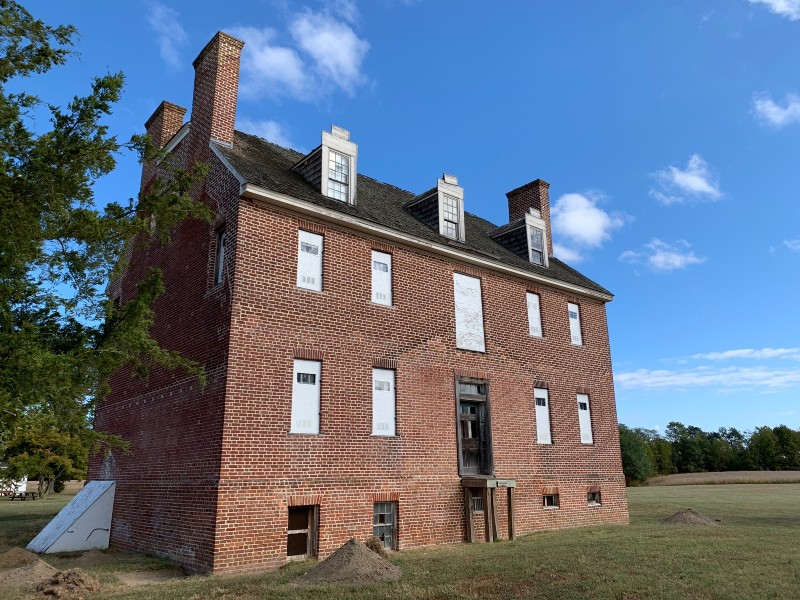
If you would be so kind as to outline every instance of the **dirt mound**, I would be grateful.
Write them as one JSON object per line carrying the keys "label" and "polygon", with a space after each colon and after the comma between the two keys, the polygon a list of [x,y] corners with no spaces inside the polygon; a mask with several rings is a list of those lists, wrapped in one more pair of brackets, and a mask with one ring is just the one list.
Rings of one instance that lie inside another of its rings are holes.
{"label": "dirt mound", "polygon": [[690,508],[688,508],[674,514],[671,516],[663,520],[662,523],[667,524],[699,525],[706,526],[718,526],[719,522],[709,518]]}
{"label": "dirt mound", "polygon": [[388,555],[385,549],[383,541],[379,538],[374,536],[367,540],[365,544],[367,548],[384,558],[387,558]]}
{"label": "dirt mound", "polygon": [[40,583],[43,580],[52,576],[57,570],[37,557],[35,561],[27,565],[4,571],[0,571],[0,589],[26,587]]}
{"label": "dirt mound", "polygon": [[75,559],[74,564],[80,566],[90,566],[104,564],[112,559],[105,553],[98,550],[90,550],[90,551],[83,553],[79,558]]}
{"label": "dirt mound", "polygon": [[100,589],[99,584],[95,578],[79,569],[72,569],[65,571],[60,571],[37,586],[36,590],[40,595],[60,599],[70,599],[81,598],[88,593],[95,592]]}
{"label": "dirt mound", "polygon": [[40,560],[37,555],[21,548],[15,547],[5,552],[0,555],[0,569],[19,567],[28,565]]}
{"label": "dirt mound", "polygon": [[369,549],[366,545],[353,538],[347,542],[334,553],[305,574],[293,581],[298,585],[311,585],[327,583],[362,584],[385,581],[393,581],[399,579],[402,574],[399,568]]}

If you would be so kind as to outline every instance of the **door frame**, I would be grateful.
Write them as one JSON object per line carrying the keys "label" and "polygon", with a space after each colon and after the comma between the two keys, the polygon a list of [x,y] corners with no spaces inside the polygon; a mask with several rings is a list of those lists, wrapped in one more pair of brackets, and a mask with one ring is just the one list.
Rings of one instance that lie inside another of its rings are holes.
{"label": "door frame", "polygon": [[[462,452],[460,415],[461,409],[461,402],[476,402],[484,404],[486,440],[485,466],[481,464],[481,469],[477,476],[494,476],[493,448],[492,443],[490,389],[488,380],[469,377],[454,377],[455,397],[455,429],[457,445],[457,455],[458,473],[460,477],[476,476],[475,473],[463,473],[463,456]],[[485,395],[478,395],[461,393],[460,388],[461,383],[485,385]],[[479,435],[481,428],[479,426]]]}

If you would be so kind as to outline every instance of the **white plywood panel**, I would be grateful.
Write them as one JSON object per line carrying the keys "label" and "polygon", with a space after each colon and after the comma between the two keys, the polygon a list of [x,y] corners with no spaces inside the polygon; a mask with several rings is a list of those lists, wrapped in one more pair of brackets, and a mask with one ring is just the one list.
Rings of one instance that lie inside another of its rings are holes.
{"label": "white plywood panel", "polygon": [[373,435],[384,436],[395,436],[395,372],[392,370],[374,368],[372,385],[373,391]]}
{"label": "white plywood panel", "polygon": [[549,397],[547,389],[534,388],[535,406],[535,410],[537,434],[537,443],[542,444],[552,444],[549,411]]}
{"label": "white plywood panel", "polygon": [[392,305],[392,255],[390,254],[372,250],[372,302],[379,304],[390,306]]}
{"label": "white plywood panel", "polygon": [[323,246],[323,236],[302,230],[298,230],[298,255],[297,278],[297,286],[303,288],[319,291],[322,291],[322,268]]}
{"label": "white plywood panel", "polygon": [[293,377],[291,421],[290,433],[319,434],[320,388],[321,362],[317,361],[300,360],[294,360]]}
{"label": "white plywood panel", "polygon": [[27,546],[28,550],[40,553],[71,552],[108,548],[115,489],[115,481],[92,481],[87,484],[48,524]]}
{"label": "white plywood panel", "polygon": [[589,396],[585,394],[577,394],[578,410],[579,422],[581,439],[581,443],[592,444],[593,442],[589,401]]}
{"label": "white plywood panel", "polygon": [[568,310],[570,330],[571,342],[574,345],[582,345],[582,340],[580,320],[580,314],[579,305],[572,303],[568,303]]}
{"label": "white plywood panel", "polygon": [[540,299],[538,294],[527,292],[527,303],[529,326],[529,334],[532,336],[541,337],[542,335],[541,317],[540,306]]}
{"label": "white plywood panel", "polygon": [[454,295],[456,330],[456,348],[485,352],[485,343],[482,307],[481,284],[480,279],[457,273],[454,273]]}

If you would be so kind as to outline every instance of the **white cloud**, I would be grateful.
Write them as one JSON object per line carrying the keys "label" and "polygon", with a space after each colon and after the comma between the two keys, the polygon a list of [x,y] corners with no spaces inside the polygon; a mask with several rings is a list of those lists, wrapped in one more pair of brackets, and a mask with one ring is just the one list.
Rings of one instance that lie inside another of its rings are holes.
{"label": "white cloud", "polygon": [[783,243],[790,251],[796,252],[800,252],[800,239],[796,239],[794,240],[784,240]]}
{"label": "white cloud", "polygon": [[749,0],[751,4],[764,4],[768,6],[771,12],[788,18],[793,21],[800,20],[800,0]]}
{"label": "white cloud", "polygon": [[785,105],[781,106],[774,102],[768,93],[762,92],[754,95],[753,100],[753,106],[757,117],[764,122],[778,129],[794,123],[800,123],[800,96],[795,94],[790,94],[785,97]]}
{"label": "white cloud", "polygon": [[362,65],[370,44],[358,36],[350,25],[359,19],[358,11],[354,0],[332,0],[319,12],[308,10],[289,16],[287,36],[273,28],[248,26],[230,28],[226,31],[246,42],[242,57],[240,86],[244,98],[257,99],[265,95],[272,97],[288,96],[299,100],[310,101],[320,98],[338,89],[352,96],[358,87],[368,81],[362,70]]}
{"label": "white cloud", "polygon": [[716,352],[696,354],[691,358],[705,360],[754,359],[758,360],[773,359],[785,359],[800,360],[800,348],[773,348],[751,349],[739,349]]}
{"label": "white cloud", "polygon": [[723,197],[719,184],[705,160],[698,154],[694,154],[689,158],[685,170],[671,165],[652,174],[659,186],[650,190],[650,196],[662,203],[668,205],[687,202],[687,197],[698,200],[717,200]]}
{"label": "white cloud", "polygon": [[275,144],[285,147],[292,148],[296,148],[284,126],[276,121],[268,120],[254,120],[243,118],[237,119],[237,128],[247,133],[261,137]]}
{"label": "white cloud", "polygon": [[628,250],[619,255],[619,260],[634,264],[644,264],[657,271],[671,271],[685,268],[691,265],[704,263],[706,258],[697,256],[690,250],[691,246],[686,240],[679,240],[672,245],[659,239],[655,238],[645,245],[640,251]]}
{"label": "white cloud", "polygon": [[368,42],[359,38],[347,24],[334,18],[328,14],[306,11],[294,19],[290,26],[292,37],[300,48],[311,56],[317,72],[321,79],[331,85],[340,88],[352,96],[356,87],[364,82],[366,78],[361,72],[362,62],[370,46]]}
{"label": "white cloud", "polygon": [[583,259],[583,254],[586,250],[600,247],[611,238],[612,231],[624,225],[624,219],[618,215],[612,215],[597,205],[605,198],[600,194],[596,193],[581,194],[577,193],[569,193],[558,198],[550,210],[554,237],[560,240],[561,244],[554,244],[554,254],[567,261],[578,262]]}
{"label": "white cloud", "polygon": [[183,63],[179,55],[179,48],[187,42],[187,35],[179,21],[179,13],[173,9],[155,0],[151,0],[148,4],[149,11],[147,15],[147,20],[150,26],[157,36],[160,54],[162,58],[171,68],[180,69]]}
{"label": "white cloud", "polygon": [[693,369],[679,370],[661,370],[639,369],[635,371],[619,373],[614,376],[615,383],[624,389],[680,389],[712,386],[724,390],[738,389],[769,390],[791,387],[800,384],[800,369],[778,369],[766,367],[731,367],[719,368],[697,367]]}

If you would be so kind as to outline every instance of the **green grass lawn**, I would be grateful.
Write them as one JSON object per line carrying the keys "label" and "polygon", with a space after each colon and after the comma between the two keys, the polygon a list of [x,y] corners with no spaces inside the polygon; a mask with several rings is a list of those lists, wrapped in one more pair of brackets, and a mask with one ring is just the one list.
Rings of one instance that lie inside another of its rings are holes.
{"label": "green grass lawn", "polygon": [[[298,589],[286,584],[314,563],[294,563],[274,573],[243,576],[194,577],[159,585],[130,588],[111,586],[91,598],[170,599],[224,598],[241,600],[261,598],[377,599],[524,598],[583,599],[693,598],[708,599],[800,598],[800,484],[753,484],[630,488],[631,525],[532,534],[507,543],[442,546],[434,549],[403,551],[390,558],[404,571],[400,582],[362,587]],[[36,523],[45,523],[44,508],[54,513],[57,502],[52,500],[22,503],[0,500],[0,551],[5,550],[7,537],[21,546],[20,532]],[[687,506],[722,522],[722,527],[664,526],[660,520]],[[101,573],[108,577],[109,571],[133,568],[123,562],[116,567],[104,564]]]}

